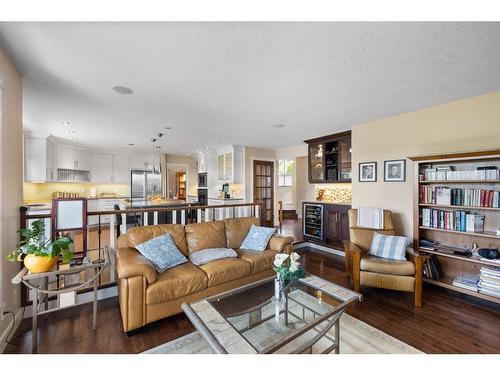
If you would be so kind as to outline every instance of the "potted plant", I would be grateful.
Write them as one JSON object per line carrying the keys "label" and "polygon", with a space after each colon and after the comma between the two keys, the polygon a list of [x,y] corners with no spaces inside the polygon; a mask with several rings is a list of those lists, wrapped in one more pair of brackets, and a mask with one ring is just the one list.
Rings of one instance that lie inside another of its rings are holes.
{"label": "potted plant", "polygon": [[35,273],[47,272],[51,269],[60,256],[64,263],[72,261],[74,255],[70,248],[73,242],[71,238],[64,236],[52,241],[44,237],[45,225],[42,220],[37,220],[32,223],[32,229],[21,229],[20,232],[22,239],[16,246],[16,250],[12,251],[6,258],[10,261],[23,261],[25,266],[30,272]]}
{"label": "potted plant", "polygon": [[275,297],[277,300],[281,300],[283,296],[283,292],[286,282],[297,280],[305,276],[305,271],[297,260],[301,257],[297,253],[293,252],[290,255],[282,253],[276,254],[273,264],[273,269],[277,274],[275,281]]}

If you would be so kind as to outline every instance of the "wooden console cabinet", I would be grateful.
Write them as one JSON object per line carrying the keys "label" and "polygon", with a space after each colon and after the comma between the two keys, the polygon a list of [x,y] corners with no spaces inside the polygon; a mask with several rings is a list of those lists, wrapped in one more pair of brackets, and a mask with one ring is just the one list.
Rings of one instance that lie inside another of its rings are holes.
{"label": "wooden console cabinet", "polygon": [[[348,210],[352,207],[347,204],[340,204],[324,202],[303,202],[303,235],[305,240],[315,242],[343,250],[342,241],[349,240],[349,229]],[[322,206],[321,223],[316,216],[309,225],[307,221],[307,216],[312,214],[305,211],[311,211],[311,206]]]}

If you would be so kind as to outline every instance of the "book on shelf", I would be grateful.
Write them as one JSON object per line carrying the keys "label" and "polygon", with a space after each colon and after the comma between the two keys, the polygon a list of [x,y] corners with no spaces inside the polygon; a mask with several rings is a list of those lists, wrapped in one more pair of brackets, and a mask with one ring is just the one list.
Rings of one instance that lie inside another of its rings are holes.
{"label": "book on shelf", "polygon": [[479,279],[475,276],[458,276],[454,279],[453,284],[454,286],[462,288],[476,292],[478,292],[478,287]]}
{"label": "book on shelf", "polygon": [[453,181],[488,180],[498,180],[500,177],[498,168],[492,166],[491,169],[486,169],[468,170],[460,171],[444,169],[440,169],[436,168],[428,168],[421,170],[421,174],[423,174],[425,181]]}
{"label": "book on shelf", "polygon": [[478,291],[481,293],[500,298],[500,267],[490,268],[485,266],[481,267],[479,277],[480,280],[478,284]]}
{"label": "book on shelf", "polygon": [[462,210],[451,211],[432,208],[422,208],[421,213],[421,226],[429,228],[443,229],[448,230],[467,232],[484,232],[485,215],[482,215]]}
{"label": "book on shelf", "polygon": [[481,207],[500,208],[500,191],[480,189],[450,188],[443,186],[425,186],[421,185],[419,188],[419,202],[423,204],[450,205],[473,207]]}
{"label": "book on shelf", "polygon": [[441,265],[437,256],[433,254],[431,254],[425,261],[423,267],[423,274],[426,278],[434,280],[439,280],[443,275]]}

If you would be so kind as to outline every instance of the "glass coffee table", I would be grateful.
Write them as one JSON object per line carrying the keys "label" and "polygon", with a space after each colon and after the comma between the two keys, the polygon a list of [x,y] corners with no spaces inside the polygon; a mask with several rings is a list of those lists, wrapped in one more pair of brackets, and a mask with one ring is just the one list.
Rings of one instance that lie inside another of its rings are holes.
{"label": "glass coffee table", "polygon": [[235,354],[280,353],[339,353],[340,341],[339,333],[340,325],[340,317],[347,307],[355,301],[362,301],[362,295],[316,276],[308,274],[306,277],[290,284],[285,288],[284,297],[279,301],[274,298],[274,276],[198,302],[182,305],[183,310],[200,334],[208,343],[215,353]]}

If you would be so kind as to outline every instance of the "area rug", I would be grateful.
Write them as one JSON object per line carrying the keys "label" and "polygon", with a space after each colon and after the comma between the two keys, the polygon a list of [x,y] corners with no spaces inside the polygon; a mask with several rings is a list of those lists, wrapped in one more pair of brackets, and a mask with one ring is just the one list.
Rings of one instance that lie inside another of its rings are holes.
{"label": "area rug", "polygon": [[[424,353],[411,346],[347,314],[342,314],[340,324],[340,354],[421,354]],[[212,354],[213,352],[205,340],[196,332],[192,333],[156,347],[142,353],[145,354]],[[313,346],[313,353],[316,351]]]}

